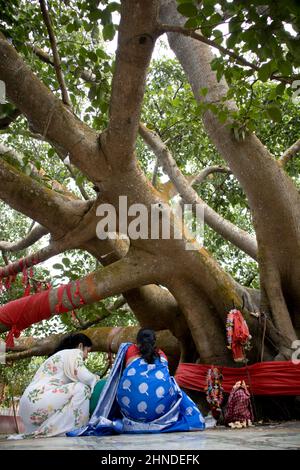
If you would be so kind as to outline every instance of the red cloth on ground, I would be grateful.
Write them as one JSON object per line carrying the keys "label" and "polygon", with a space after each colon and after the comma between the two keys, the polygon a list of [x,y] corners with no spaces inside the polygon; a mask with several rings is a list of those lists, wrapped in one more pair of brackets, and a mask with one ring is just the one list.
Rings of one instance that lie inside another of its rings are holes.
{"label": "red cloth on ground", "polygon": [[[126,365],[127,361],[135,357],[137,357],[141,355],[138,347],[134,344],[132,344],[127,350],[125,357],[125,363]],[[165,354],[162,350],[158,349],[157,352],[160,353],[158,354],[166,359],[167,359],[166,355]]]}
{"label": "red cloth on ground", "polygon": [[[242,380],[250,387],[250,393],[257,395],[300,395],[300,364],[293,364],[292,361],[283,361],[275,362],[266,362],[258,363],[245,367],[234,368],[218,366],[223,375],[223,380],[222,385],[225,392],[230,393],[233,386],[237,381]],[[181,363],[178,367],[175,377],[180,387],[204,392],[207,384],[207,373],[209,368],[214,367],[211,365],[206,365]],[[248,372],[250,377],[250,382],[249,384]]]}
{"label": "red cloth on ground", "polygon": [[227,404],[225,410],[225,424],[229,424],[229,423],[238,421],[242,422],[246,420],[250,420],[253,421],[253,415],[250,397],[250,393],[242,387],[237,388],[239,389],[232,390],[229,396]]}

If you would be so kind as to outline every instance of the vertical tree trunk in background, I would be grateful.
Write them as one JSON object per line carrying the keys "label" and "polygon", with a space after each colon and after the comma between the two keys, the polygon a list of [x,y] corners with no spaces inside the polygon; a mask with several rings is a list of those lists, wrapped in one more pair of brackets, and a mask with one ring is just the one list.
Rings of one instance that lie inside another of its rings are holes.
{"label": "vertical tree trunk in background", "polygon": [[[271,314],[275,324],[282,334],[292,342],[297,336],[291,320],[300,315],[297,306],[300,301],[300,197],[296,187],[277,162],[252,132],[244,141],[237,141],[226,123],[222,124],[215,115],[209,111],[204,114],[203,120],[205,128],[210,138],[240,183],[247,196],[251,210],[258,243],[258,254],[263,302],[262,307]],[[199,102],[202,98],[207,102],[217,102],[226,95],[228,88],[224,78],[218,83],[210,65],[213,55],[210,47],[196,40],[174,33],[168,33],[170,45],[183,68],[191,85],[195,97]],[[175,0],[161,0],[160,18],[163,23],[180,25],[184,24],[185,19],[177,12]],[[209,89],[205,98],[201,97],[200,90],[203,86]],[[235,104],[229,101],[228,106],[235,109]]]}

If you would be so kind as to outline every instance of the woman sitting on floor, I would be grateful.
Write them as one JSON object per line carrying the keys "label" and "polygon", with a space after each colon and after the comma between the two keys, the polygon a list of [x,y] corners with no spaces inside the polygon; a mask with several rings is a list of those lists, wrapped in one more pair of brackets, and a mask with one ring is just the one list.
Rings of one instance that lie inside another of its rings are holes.
{"label": "woman sitting on floor", "polygon": [[92,346],[91,340],[85,334],[71,334],[64,338],[53,355],[46,360],[40,367],[29,385],[24,392],[21,398],[19,412],[25,426],[25,437],[48,437],[64,434],[68,431],[86,424],[89,418],[89,403],[91,393],[99,377],[91,373],[83,364]]}
{"label": "woman sitting on floor", "polygon": [[93,414],[87,426],[79,430],[75,430],[68,434],[69,436],[82,435],[99,435],[110,434],[114,432],[121,433],[168,432],[176,431],[203,430],[205,426],[205,421],[196,405],[179,387],[174,378],[170,376],[167,359],[164,353],[156,348],[156,339],[154,330],[142,329],[137,334],[137,345],[129,343],[123,343],[120,347],[113,368],[101,394]]}

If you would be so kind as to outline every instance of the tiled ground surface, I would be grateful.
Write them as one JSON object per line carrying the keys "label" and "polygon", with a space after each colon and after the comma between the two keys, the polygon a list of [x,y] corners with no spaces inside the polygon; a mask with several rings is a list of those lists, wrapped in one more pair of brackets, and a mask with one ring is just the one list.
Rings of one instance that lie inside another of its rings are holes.
{"label": "tiled ground surface", "polygon": [[80,437],[74,438],[60,437],[44,439],[26,440],[6,440],[0,437],[0,450],[21,450],[25,449],[40,450],[45,449],[56,450],[73,450],[77,449],[88,450],[194,450],[211,450],[218,449],[222,450],[233,449],[300,449],[300,421],[294,421],[280,424],[260,425],[251,428],[239,430],[233,430],[223,427],[219,427],[202,432],[188,432],[151,435],[138,435],[134,436],[128,435],[97,437]]}

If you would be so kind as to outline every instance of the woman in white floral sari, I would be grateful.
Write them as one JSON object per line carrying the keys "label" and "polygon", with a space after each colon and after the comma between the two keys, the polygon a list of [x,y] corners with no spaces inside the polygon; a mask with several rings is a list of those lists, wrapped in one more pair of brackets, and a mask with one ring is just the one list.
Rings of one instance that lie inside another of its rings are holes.
{"label": "woman in white floral sari", "polygon": [[91,373],[84,365],[84,361],[91,349],[92,343],[88,337],[82,334],[72,334],[65,338],[52,356],[45,361],[38,370],[30,384],[26,389],[20,401],[20,414],[25,426],[25,437],[48,437],[62,435],[69,431],[86,424],[89,419],[89,400],[94,387],[99,378],[97,375]]}

